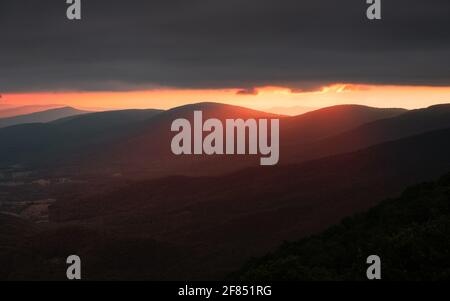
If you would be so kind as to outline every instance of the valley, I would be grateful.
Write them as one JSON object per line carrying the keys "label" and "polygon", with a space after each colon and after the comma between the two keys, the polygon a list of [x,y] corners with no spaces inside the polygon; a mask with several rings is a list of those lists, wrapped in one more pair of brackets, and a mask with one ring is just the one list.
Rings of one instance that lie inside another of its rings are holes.
{"label": "valley", "polygon": [[[30,256],[32,265],[46,272],[38,276],[24,266],[16,267],[2,276],[14,279],[30,275],[47,279],[59,279],[65,266],[64,261],[67,251],[90,259],[85,268],[88,279],[188,279],[192,280],[221,279],[241,266],[248,259],[271,251],[284,241],[294,240],[320,232],[351,215],[368,210],[384,199],[396,196],[409,185],[434,179],[450,171],[450,132],[448,106],[434,107],[416,111],[385,110],[351,106],[330,108],[295,117],[280,117],[281,161],[277,166],[259,166],[258,158],[197,156],[193,159],[175,157],[170,151],[170,119],[182,116],[193,116],[191,110],[201,107],[208,118],[225,119],[232,115],[244,118],[272,117],[264,113],[228,106],[206,103],[161,112],[147,111],[127,111],[90,114],[44,124],[0,129],[3,145],[17,151],[2,159],[0,202],[0,211],[10,223],[20,224],[19,231],[29,238],[14,245],[14,249],[21,249],[20,256]],[[39,143],[22,147],[21,140],[15,140],[10,132],[29,135],[37,130],[48,147],[42,149]],[[336,125],[321,126],[322,113],[335,118]],[[12,229],[5,227],[0,232],[0,237],[11,237]],[[5,251],[12,247],[10,240],[4,240]],[[60,140],[59,146],[50,142]]]}

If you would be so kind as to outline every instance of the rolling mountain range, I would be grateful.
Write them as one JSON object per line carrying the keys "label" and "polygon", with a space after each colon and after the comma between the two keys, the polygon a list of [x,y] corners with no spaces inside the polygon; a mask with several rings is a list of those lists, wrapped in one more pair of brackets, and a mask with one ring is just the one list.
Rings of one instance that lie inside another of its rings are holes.
{"label": "rolling mountain range", "polygon": [[[418,110],[380,109],[352,105],[331,107],[292,117],[280,116],[233,106],[210,103],[201,103],[168,110],[132,110],[96,113],[70,117],[43,124],[29,124],[0,129],[0,166],[20,165],[32,168],[30,178],[43,177],[41,170],[50,179],[56,175],[83,179],[77,183],[36,185],[22,180],[21,186],[12,186],[0,193],[0,201],[21,193],[20,200],[38,198],[55,199],[48,206],[48,224],[42,227],[11,216],[0,218],[17,226],[0,231],[0,237],[13,237],[11,230],[26,233],[31,239],[19,242],[21,253],[38,267],[41,277],[58,279],[64,268],[64,253],[70,249],[94,260],[87,265],[91,279],[115,279],[124,275],[128,279],[219,279],[237,269],[251,257],[266,254],[285,240],[294,240],[317,233],[351,215],[370,209],[383,199],[398,195],[406,186],[434,179],[450,171],[450,105],[441,105]],[[221,156],[175,157],[170,152],[170,123],[177,118],[192,119],[194,110],[202,110],[205,118],[281,118],[281,164],[270,167],[260,167],[255,158],[245,156],[233,158]],[[12,264],[4,277],[17,278],[38,273]],[[21,216],[21,208],[13,212]],[[122,258],[115,262],[113,255]],[[144,254],[154,254],[152,259]]]}
{"label": "rolling mountain range", "polygon": [[110,176],[118,173],[134,178],[158,177],[176,174],[183,175],[216,175],[238,170],[242,168],[257,165],[258,156],[190,156],[175,156],[171,153],[170,144],[173,135],[170,131],[170,124],[177,118],[193,119],[193,110],[203,110],[204,119],[215,117],[223,120],[229,118],[280,118],[280,160],[281,164],[298,163],[330,155],[353,151],[380,143],[450,126],[450,104],[410,111],[399,109],[380,109],[354,105],[344,105],[326,108],[293,117],[280,116],[233,106],[214,103],[201,103],[176,108],[168,111],[150,110],[133,110],[92,113],[85,116],[74,116],[43,124],[28,124],[0,130],[0,136],[3,146],[0,150],[0,167],[20,164],[35,169],[43,169],[58,173],[62,171],[71,175],[84,174]]}
{"label": "rolling mountain range", "polygon": [[0,104],[0,118],[4,118],[13,117],[21,115],[25,115],[34,113],[39,112],[41,112],[53,109],[60,108],[64,107],[64,105],[37,105],[17,106],[2,104]]}
{"label": "rolling mountain range", "polygon": [[285,156],[290,161],[295,157],[295,161],[300,162],[330,155],[353,151],[381,143],[431,131],[441,129],[450,128],[450,104],[444,104],[442,105],[432,106],[424,109],[412,110],[393,117],[380,119],[360,125],[342,133],[318,140],[305,144],[301,140],[293,144],[286,143],[284,150]]}
{"label": "rolling mountain range", "polygon": [[89,112],[79,110],[69,107],[64,107],[62,108],[57,108],[29,114],[5,118],[0,119],[0,128],[8,127],[21,124],[45,123],[57,120],[63,118],[71,116],[75,116],[85,114]]}
{"label": "rolling mountain range", "polygon": [[82,154],[96,151],[100,153],[105,148],[109,147],[111,143],[120,143],[122,138],[125,139],[146,121],[161,112],[157,110],[125,110],[121,111],[102,112],[86,114],[81,116],[72,116],[60,119],[52,122],[35,124],[26,124],[0,129],[0,139],[3,145],[0,151],[3,157],[0,161],[0,166],[4,167],[13,164],[20,164],[33,166],[53,166],[60,167],[70,163]]}
{"label": "rolling mountain range", "polygon": [[[176,174],[196,174],[201,175],[218,174],[235,170],[248,166],[254,166],[258,159],[238,156],[232,158],[195,156],[190,158],[173,156],[170,150],[170,142],[173,135],[170,131],[170,124],[177,118],[193,119],[193,110],[202,110],[205,119],[214,117],[223,120],[229,118],[281,118],[281,145],[287,148],[292,146],[304,148],[311,143],[340,133],[367,122],[399,115],[406,111],[399,109],[378,109],[360,106],[340,106],[323,109],[295,117],[280,116],[239,107],[214,103],[202,103],[180,107],[167,111],[149,110],[135,110],[94,113],[83,116],[66,118],[45,124],[28,124],[0,130],[0,140],[4,143],[0,153],[0,167],[19,164],[32,167],[58,170],[64,168],[70,172],[70,167],[73,167],[72,173],[82,172],[88,174],[101,172],[107,175],[119,173],[142,178]],[[294,156],[285,156],[282,152],[280,159],[289,163]]]}

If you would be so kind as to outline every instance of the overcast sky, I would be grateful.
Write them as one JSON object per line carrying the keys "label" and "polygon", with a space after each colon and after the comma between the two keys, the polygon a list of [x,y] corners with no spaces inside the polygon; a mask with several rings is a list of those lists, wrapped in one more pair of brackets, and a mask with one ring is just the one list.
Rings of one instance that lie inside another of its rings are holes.
{"label": "overcast sky", "polygon": [[382,21],[370,21],[365,18],[366,0],[167,0],[82,0],[82,21],[67,21],[65,0],[0,0],[0,92],[22,92],[67,90],[84,91],[121,91],[156,87],[195,88],[241,88],[251,94],[254,87],[271,85],[282,86],[297,90],[313,90],[326,84],[339,82],[377,84],[450,86],[450,0],[382,0]]}

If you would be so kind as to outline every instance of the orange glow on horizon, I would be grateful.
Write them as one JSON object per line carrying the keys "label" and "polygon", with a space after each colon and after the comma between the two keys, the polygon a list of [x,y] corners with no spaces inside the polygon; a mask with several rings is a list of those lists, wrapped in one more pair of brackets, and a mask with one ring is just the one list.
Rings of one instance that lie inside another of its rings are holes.
{"label": "orange glow on horizon", "polygon": [[409,109],[420,108],[441,103],[450,103],[450,87],[402,86],[364,85],[347,83],[342,83],[323,87],[317,91],[307,92],[295,92],[288,88],[276,87],[263,87],[257,88],[257,93],[252,94],[238,93],[241,89],[209,89],[201,90],[165,89],[141,91],[113,92],[54,92],[11,94],[4,94],[0,103],[18,106],[27,105],[45,105],[54,104],[71,106],[82,109],[100,110],[109,109],[150,108],[167,109],[186,104],[201,102],[218,102],[269,111],[275,108],[292,108],[292,114],[296,114],[296,108],[302,107],[317,108],[341,104],[359,104],[377,107],[401,107]]}

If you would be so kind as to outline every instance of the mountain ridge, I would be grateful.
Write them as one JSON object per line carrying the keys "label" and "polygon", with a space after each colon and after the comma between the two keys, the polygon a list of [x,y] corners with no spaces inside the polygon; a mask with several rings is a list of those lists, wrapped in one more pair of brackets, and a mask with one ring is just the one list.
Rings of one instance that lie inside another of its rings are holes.
{"label": "mountain ridge", "polygon": [[46,123],[70,116],[75,116],[90,113],[87,111],[78,110],[72,107],[64,107],[60,108],[56,108],[38,112],[28,114],[5,118],[0,119],[0,128],[4,128],[18,125],[22,124],[41,123]]}
{"label": "mountain ridge", "polygon": [[50,109],[61,108],[67,106],[62,104],[39,105],[26,105],[22,106],[8,105],[1,105],[0,103],[0,118],[4,118],[13,117],[21,115],[31,114],[32,113],[45,111]]}

